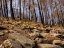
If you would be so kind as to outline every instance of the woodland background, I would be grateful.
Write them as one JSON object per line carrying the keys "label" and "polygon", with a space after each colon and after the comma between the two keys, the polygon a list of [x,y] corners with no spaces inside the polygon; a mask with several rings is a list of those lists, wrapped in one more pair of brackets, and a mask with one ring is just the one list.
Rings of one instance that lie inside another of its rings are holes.
{"label": "woodland background", "polygon": [[12,17],[12,19],[18,18],[22,19],[26,19],[34,21],[43,23],[44,24],[48,24],[52,25],[57,24],[62,24],[63,26],[64,22],[64,0],[0,0],[0,16],[7,17],[5,18]]}

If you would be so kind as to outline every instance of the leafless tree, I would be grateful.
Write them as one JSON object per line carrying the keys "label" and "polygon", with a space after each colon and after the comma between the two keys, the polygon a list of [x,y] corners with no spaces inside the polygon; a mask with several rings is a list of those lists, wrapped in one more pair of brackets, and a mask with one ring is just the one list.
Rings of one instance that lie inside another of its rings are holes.
{"label": "leafless tree", "polygon": [[15,19],[12,6],[12,0],[10,0],[10,7],[11,15],[12,19]]}

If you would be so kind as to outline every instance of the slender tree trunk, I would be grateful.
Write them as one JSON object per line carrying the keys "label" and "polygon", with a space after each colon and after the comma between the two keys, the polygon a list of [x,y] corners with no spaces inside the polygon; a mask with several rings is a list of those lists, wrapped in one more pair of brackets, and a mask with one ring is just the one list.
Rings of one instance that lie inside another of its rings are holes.
{"label": "slender tree trunk", "polygon": [[30,11],[31,13],[30,8],[30,0],[29,1],[29,21],[30,19]]}
{"label": "slender tree trunk", "polygon": [[41,11],[42,15],[41,13],[42,17],[42,21],[41,19],[42,24],[44,24],[44,17],[43,13],[42,9],[43,11],[42,6],[42,2],[41,5]]}
{"label": "slender tree trunk", "polygon": [[25,14],[24,15],[25,11],[25,0],[23,0],[23,19],[26,17],[24,16]]}
{"label": "slender tree trunk", "polygon": [[20,21],[21,19],[21,0],[19,0],[20,8]]}
{"label": "slender tree trunk", "polygon": [[35,8],[34,0],[33,0],[34,10],[34,20],[37,21],[36,13]]}
{"label": "slender tree trunk", "polygon": [[2,0],[3,2],[2,1],[3,7],[3,17],[5,17],[5,6],[4,2],[5,4],[4,0]]}
{"label": "slender tree trunk", "polygon": [[7,19],[8,17],[8,10],[7,5],[7,1],[5,0],[5,12]]}
{"label": "slender tree trunk", "polygon": [[2,0],[1,1],[1,16],[3,16],[3,12],[2,5]]}
{"label": "slender tree trunk", "polygon": [[12,19],[15,19],[12,6],[12,0],[10,0],[10,7],[11,15]]}
{"label": "slender tree trunk", "polygon": [[37,0],[38,4],[39,11],[41,22],[42,24],[43,22],[41,21],[43,21],[41,13],[40,5],[39,0]]}

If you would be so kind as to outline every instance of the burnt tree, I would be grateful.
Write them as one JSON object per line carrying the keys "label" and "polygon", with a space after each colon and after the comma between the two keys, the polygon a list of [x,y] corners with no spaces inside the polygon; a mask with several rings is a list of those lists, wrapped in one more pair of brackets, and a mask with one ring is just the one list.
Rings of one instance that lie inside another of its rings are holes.
{"label": "burnt tree", "polygon": [[11,15],[12,19],[15,19],[12,6],[12,0],[10,0],[10,7]]}

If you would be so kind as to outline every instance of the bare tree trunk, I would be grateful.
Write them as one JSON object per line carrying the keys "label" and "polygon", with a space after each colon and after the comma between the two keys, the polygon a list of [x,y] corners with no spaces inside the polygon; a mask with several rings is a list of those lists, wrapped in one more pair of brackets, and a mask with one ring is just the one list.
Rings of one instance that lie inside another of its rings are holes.
{"label": "bare tree trunk", "polygon": [[5,6],[4,2],[5,4],[4,0],[2,0],[3,2],[2,1],[3,7],[3,17],[5,17]]}
{"label": "bare tree trunk", "polygon": [[40,5],[41,5],[39,0],[37,0],[38,3],[39,13],[41,21],[41,23],[43,23],[42,20],[43,20],[42,17]]}
{"label": "bare tree trunk", "polygon": [[8,10],[7,5],[7,1],[5,0],[5,12],[7,19],[8,17]]}
{"label": "bare tree trunk", "polygon": [[12,6],[12,0],[10,0],[10,7],[11,15],[12,19],[15,19]]}
{"label": "bare tree trunk", "polygon": [[20,21],[21,19],[21,0],[19,0],[20,8]]}
{"label": "bare tree trunk", "polygon": [[29,1],[29,21],[30,19],[30,11],[31,13],[30,8],[30,0]]}
{"label": "bare tree trunk", "polygon": [[34,10],[34,21],[37,21],[36,13],[35,8],[34,0],[33,0]]}
{"label": "bare tree trunk", "polygon": [[1,16],[3,16],[3,12],[2,5],[2,0],[1,1]]}
{"label": "bare tree trunk", "polygon": [[25,13],[24,15],[25,11],[25,0],[23,0],[23,20],[25,17]]}
{"label": "bare tree trunk", "polygon": [[44,24],[44,17],[42,9],[42,2],[40,2],[41,14],[42,19],[41,17],[41,23]]}

